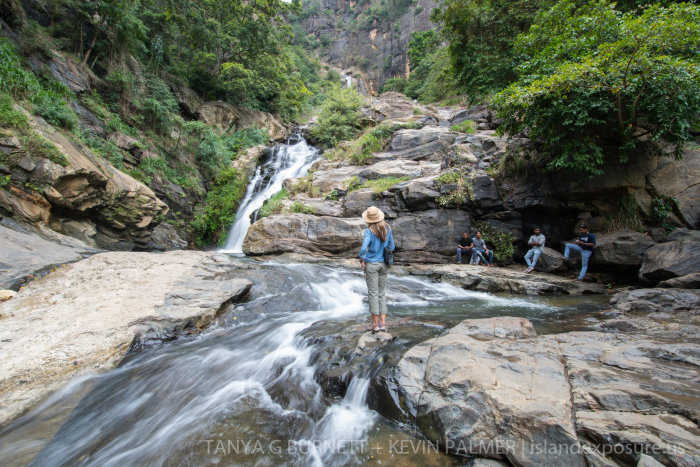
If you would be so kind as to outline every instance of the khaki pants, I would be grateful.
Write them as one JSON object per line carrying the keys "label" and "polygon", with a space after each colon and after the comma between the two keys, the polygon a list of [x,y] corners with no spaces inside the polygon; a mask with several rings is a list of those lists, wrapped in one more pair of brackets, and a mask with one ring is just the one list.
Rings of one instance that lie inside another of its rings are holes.
{"label": "khaki pants", "polygon": [[386,293],[386,289],[388,270],[387,266],[382,262],[380,263],[366,263],[365,272],[365,277],[368,290],[369,310],[372,315],[387,314]]}

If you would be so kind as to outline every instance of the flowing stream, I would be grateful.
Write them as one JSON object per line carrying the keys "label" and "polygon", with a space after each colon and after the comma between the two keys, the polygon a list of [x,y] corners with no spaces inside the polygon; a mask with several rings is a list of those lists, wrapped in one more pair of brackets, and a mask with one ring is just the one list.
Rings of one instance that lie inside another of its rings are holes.
{"label": "flowing stream", "polygon": [[[374,460],[399,461],[387,451],[390,440],[418,440],[416,433],[394,421],[385,419],[367,405],[367,393],[375,368],[384,360],[381,354],[373,355],[368,370],[352,374],[343,397],[330,395],[322,389],[317,372],[326,359],[319,357],[321,343],[331,328],[336,339],[346,339],[349,329],[366,326],[365,284],[361,272],[321,265],[265,263],[249,271],[254,284],[248,303],[233,306],[203,335],[184,337],[132,355],[118,368],[102,374],[77,378],[36,408],[0,431],[0,464],[48,466],[71,465],[118,466],[133,465],[358,465]],[[409,319],[418,324],[400,339],[405,348],[437,334],[466,318],[504,315],[527,316],[541,331],[580,328],[592,305],[569,298],[559,302],[530,298],[500,297],[414,277],[391,277],[389,284],[390,319]],[[437,452],[419,452],[404,460],[406,465],[444,465],[452,460]]]}
{"label": "flowing stream", "polygon": [[251,215],[261,208],[265,201],[282,189],[284,180],[304,176],[314,161],[318,158],[319,150],[309,145],[301,135],[293,135],[286,144],[281,144],[274,147],[270,157],[262,164],[258,166],[254,175],[247,188],[246,193],[241,203],[228,236],[224,251],[232,253],[242,253],[242,245],[251,223]]}

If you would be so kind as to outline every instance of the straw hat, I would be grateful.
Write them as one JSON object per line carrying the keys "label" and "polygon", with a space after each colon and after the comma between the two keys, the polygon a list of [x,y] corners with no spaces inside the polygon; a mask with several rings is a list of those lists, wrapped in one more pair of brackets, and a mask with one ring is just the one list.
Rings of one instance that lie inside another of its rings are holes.
{"label": "straw hat", "polygon": [[366,223],[370,224],[382,221],[384,220],[384,214],[381,210],[374,206],[370,206],[369,208],[365,210],[362,214],[362,218]]}

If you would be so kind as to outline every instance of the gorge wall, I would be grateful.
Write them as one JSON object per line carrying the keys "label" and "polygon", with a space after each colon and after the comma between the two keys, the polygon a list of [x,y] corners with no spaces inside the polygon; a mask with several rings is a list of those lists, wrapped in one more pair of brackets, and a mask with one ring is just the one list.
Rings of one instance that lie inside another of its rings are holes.
{"label": "gorge wall", "polygon": [[342,68],[356,68],[369,78],[371,91],[376,92],[386,79],[393,77],[406,77],[410,70],[410,64],[407,57],[407,47],[413,33],[435,28],[430,19],[430,12],[436,7],[436,1],[430,0],[305,0],[298,20],[302,28],[316,41],[321,59]]}

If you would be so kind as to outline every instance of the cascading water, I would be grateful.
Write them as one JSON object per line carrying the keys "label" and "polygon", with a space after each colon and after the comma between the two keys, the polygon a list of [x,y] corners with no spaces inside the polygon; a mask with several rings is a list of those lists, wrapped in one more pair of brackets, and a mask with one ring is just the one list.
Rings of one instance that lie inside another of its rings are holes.
{"label": "cascading water", "polygon": [[241,203],[228,236],[224,251],[232,253],[242,253],[242,245],[251,223],[251,215],[261,208],[265,201],[281,190],[284,180],[304,176],[312,164],[318,157],[319,151],[307,143],[301,135],[294,135],[287,143],[276,146],[267,160],[257,168],[254,176],[248,185],[246,193]]}
{"label": "cascading water", "polygon": [[[324,359],[316,361],[322,336],[315,325],[327,323],[338,328],[337,333],[366,321],[365,287],[361,272],[319,265],[262,263],[247,271],[255,284],[248,302],[231,309],[218,324],[202,335],[182,339],[135,355],[118,368],[107,373],[79,378],[28,414],[0,431],[0,465],[95,465],[104,466],[143,465],[358,465],[371,460],[367,451],[347,448],[398,439],[415,439],[371,410],[365,402],[372,372],[354,374],[342,400],[327,397],[315,376]],[[409,319],[420,323],[434,335],[443,329],[435,324],[452,325],[468,317],[483,317],[507,314],[525,316],[536,322],[555,322],[565,310],[536,300],[509,299],[414,277],[390,277],[388,297],[392,319]],[[430,458],[423,463],[439,464],[446,459]],[[422,464],[414,455],[411,460]]]}

